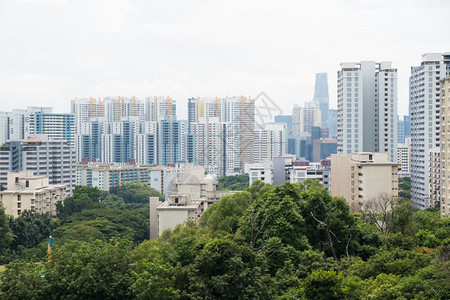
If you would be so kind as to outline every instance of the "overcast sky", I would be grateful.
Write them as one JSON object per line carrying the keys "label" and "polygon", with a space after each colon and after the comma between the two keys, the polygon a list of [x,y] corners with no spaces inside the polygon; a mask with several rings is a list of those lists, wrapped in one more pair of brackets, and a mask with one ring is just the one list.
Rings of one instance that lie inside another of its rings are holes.
{"label": "overcast sky", "polygon": [[408,105],[408,78],[411,66],[419,64],[423,53],[450,51],[450,0],[401,1],[350,0],[346,1],[249,1],[187,1],[65,0],[0,0],[0,111],[29,106],[53,106],[55,112],[69,112],[71,99],[84,97],[169,95],[177,100],[177,108],[183,118],[186,114],[187,98],[193,96],[223,96],[242,95],[256,97],[262,90],[278,104],[285,114],[290,114],[294,104],[301,104],[313,97],[315,72],[329,72],[330,104],[336,108],[336,73],[341,62],[367,60],[392,61],[399,72],[399,114],[406,114]]}

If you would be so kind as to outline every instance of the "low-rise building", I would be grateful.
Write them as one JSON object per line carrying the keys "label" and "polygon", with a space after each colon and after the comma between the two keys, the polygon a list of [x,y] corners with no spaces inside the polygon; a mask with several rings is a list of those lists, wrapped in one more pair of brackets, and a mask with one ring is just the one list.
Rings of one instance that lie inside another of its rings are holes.
{"label": "low-rise building", "polygon": [[235,193],[234,191],[216,191],[217,182],[217,178],[215,174],[211,174],[205,175],[205,167],[201,166],[192,166],[181,171],[172,179],[169,189],[169,193],[166,197],[164,202],[160,203],[159,198],[155,197],[150,197],[150,238],[157,238],[164,230],[169,228],[173,229],[176,225],[184,223],[186,221],[191,220],[198,222],[200,217],[209,206],[219,201],[224,195]]}
{"label": "low-rise building", "polygon": [[174,187],[173,182],[178,173],[191,166],[187,164],[175,164],[167,167],[153,166],[142,166],[113,163],[109,164],[103,163],[90,163],[86,164],[81,164],[76,166],[77,174],[76,178],[77,185],[96,187],[107,192],[113,187],[121,186],[124,182],[139,182],[148,183],[150,187],[167,196]]}
{"label": "low-rise building", "polygon": [[171,195],[162,203],[158,205],[156,209],[158,222],[158,236],[160,236],[165,229],[173,229],[176,225],[181,224],[189,220],[196,222],[198,222],[201,216],[204,211],[203,201],[199,199],[193,199],[188,195]]}
{"label": "low-rise building", "polygon": [[52,215],[56,215],[56,203],[64,200],[66,196],[66,191],[67,185],[50,185],[48,176],[34,176],[33,172],[12,172],[8,174],[7,185],[7,190],[0,192],[0,199],[5,209],[6,214],[13,216],[15,218],[21,215],[22,212],[26,210],[33,211],[40,213],[48,213]]}
{"label": "low-rise building", "polygon": [[293,183],[302,182],[307,179],[317,179],[328,191],[329,188],[331,172],[330,168],[331,164],[329,160],[322,160],[316,163],[311,163],[308,161],[297,161],[293,155],[286,155],[282,157],[276,157],[271,161],[258,164],[246,164],[244,169],[245,173],[249,174],[249,184],[252,185],[254,181],[259,180],[265,183],[279,185],[288,182]]}
{"label": "low-rise building", "polygon": [[331,155],[331,195],[344,197],[353,211],[360,211],[364,209],[364,203],[375,199],[386,194],[392,197],[398,197],[398,175],[399,163],[389,162],[387,153],[377,153],[368,152],[364,153],[356,153],[349,155]]}

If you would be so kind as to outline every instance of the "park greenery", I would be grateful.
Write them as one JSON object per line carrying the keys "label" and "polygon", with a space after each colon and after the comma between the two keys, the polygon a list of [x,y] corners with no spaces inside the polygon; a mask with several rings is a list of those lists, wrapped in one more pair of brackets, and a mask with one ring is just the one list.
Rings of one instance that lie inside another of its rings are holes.
{"label": "park greenery", "polygon": [[217,189],[220,190],[224,190],[241,191],[249,187],[249,175],[245,173],[243,174],[227,176],[226,175],[219,177],[217,185]]}
{"label": "park greenery", "polygon": [[[450,299],[450,218],[440,218],[438,210],[414,211],[408,199],[379,197],[365,213],[352,213],[344,199],[331,196],[317,181],[307,180],[302,183],[273,186],[258,181],[241,192],[225,196],[206,211],[197,225],[191,221],[164,232],[158,240],[148,240],[149,229],[148,196],[158,194],[143,184],[127,184],[106,194],[95,188],[77,187],[72,196],[59,206],[57,218],[28,212],[15,219],[9,219],[0,208],[0,248],[3,267],[0,271],[0,299]],[[47,252],[47,237],[51,233],[54,238],[53,251]],[[374,208],[387,206],[390,210],[378,211]]]}

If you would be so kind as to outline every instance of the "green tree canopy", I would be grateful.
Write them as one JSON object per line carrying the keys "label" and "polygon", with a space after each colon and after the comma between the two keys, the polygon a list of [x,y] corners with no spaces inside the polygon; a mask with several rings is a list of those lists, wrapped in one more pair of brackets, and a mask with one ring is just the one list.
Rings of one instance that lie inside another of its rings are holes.
{"label": "green tree canopy", "polygon": [[111,188],[110,193],[115,195],[123,199],[127,203],[134,203],[149,204],[149,197],[159,197],[161,201],[164,199],[163,195],[154,189],[150,188],[148,184],[144,183],[126,182],[120,186]]}
{"label": "green tree canopy", "polygon": [[225,176],[226,175],[222,176],[218,179],[217,189],[220,190],[228,190],[241,191],[249,187],[249,175],[247,174],[239,174],[241,175]]}

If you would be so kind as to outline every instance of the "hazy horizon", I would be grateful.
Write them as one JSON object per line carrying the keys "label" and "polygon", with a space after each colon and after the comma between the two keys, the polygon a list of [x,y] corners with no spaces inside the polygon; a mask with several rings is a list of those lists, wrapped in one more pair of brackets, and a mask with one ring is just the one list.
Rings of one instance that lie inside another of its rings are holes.
{"label": "hazy horizon", "polygon": [[71,99],[89,97],[122,96],[126,97],[169,96],[176,100],[180,118],[186,118],[187,102],[188,97],[216,96],[221,97],[239,95],[255,97],[262,91],[278,104],[284,114],[290,114],[294,104],[300,105],[313,98],[315,73],[327,72],[331,107],[336,107],[336,73],[341,62],[370,60],[381,61],[392,61],[399,75],[398,108],[399,115],[408,114],[408,78],[411,66],[420,64],[422,53],[450,51],[450,39],[444,37],[450,21],[447,16],[450,6],[448,1],[323,1],[230,1],[224,2],[202,1],[168,1],[160,2],[115,0],[105,1],[23,0],[2,2],[0,6],[0,100],[0,110],[24,109],[28,106],[52,106],[55,112],[69,112]]}

